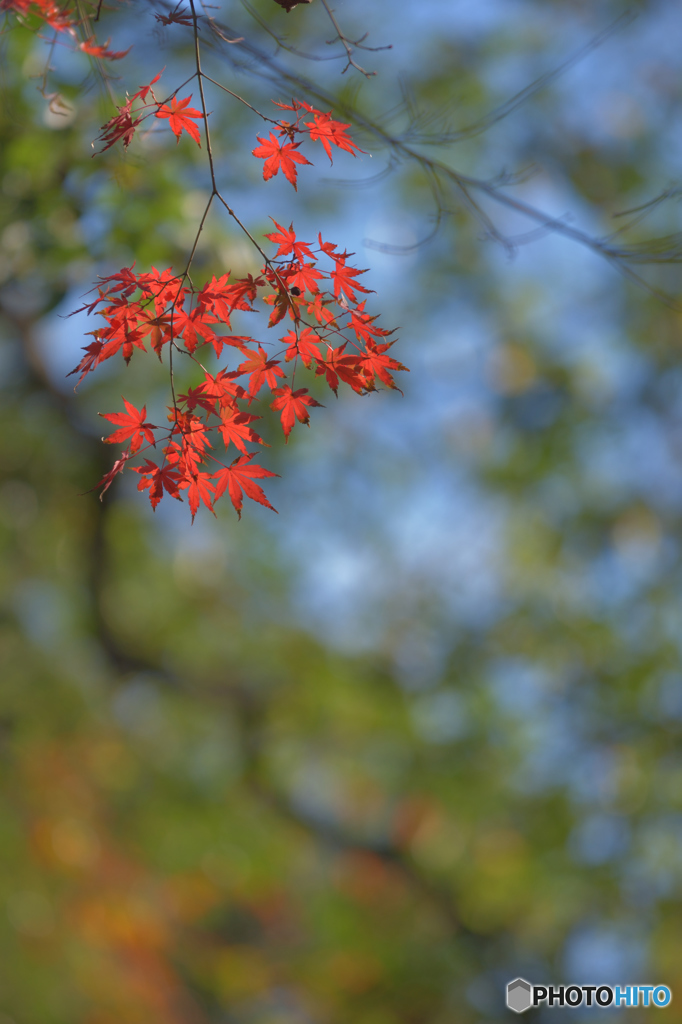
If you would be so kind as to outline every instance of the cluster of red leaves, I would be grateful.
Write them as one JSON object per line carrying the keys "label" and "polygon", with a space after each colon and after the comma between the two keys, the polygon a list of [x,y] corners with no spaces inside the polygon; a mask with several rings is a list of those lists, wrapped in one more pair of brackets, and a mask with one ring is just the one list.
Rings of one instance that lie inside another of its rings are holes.
{"label": "cluster of red leaves", "polygon": [[[349,265],[350,255],[318,236],[319,248],[298,239],[293,229],[275,223],[276,230],[266,236],[278,249],[258,275],[230,280],[229,272],[199,288],[188,287],[187,280],[167,270],[135,274],[133,266],[102,279],[98,298],[84,308],[103,319],[76,370],[80,381],[102,362],[120,353],[128,363],[135,351],[153,350],[162,361],[165,351],[190,358],[197,372],[197,382],[169,408],[169,426],[162,428],[146,421],[146,407],[139,410],[124,399],[126,411],[103,415],[118,428],[105,441],[128,446],[100,483],[105,490],[131,459],[159,446],[164,458],[159,463],[148,458],[133,470],[140,474],[139,490],[147,490],[154,509],[165,493],[181,501],[185,490],[193,518],[202,503],[212,512],[216,501],[227,491],[239,516],[244,496],[272,508],[256,479],[276,475],[256,464],[247,444],[266,444],[252,425],[261,418],[250,411],[265,391],[271,394],[270,408],[278,412],[286,441],[296,423],[309,424],[310,409],[320,405],[305,387],[295,387],[294,376],[301,366],[321,379],[337,394],[341,382],[360,394],[376,390],[378,384],[396,389],[392,373],[407,369],[389,355],[389,331],[379,328],[358,297],[369,292],[357,279],[364,271]],[[289,325],[270,352],[251,336],[231,334],[234,311],[255,312],[258,300],[271,308],[268,326],[273,328],[287,320]],[[200,351],[207,348],[221,363],[226,352],[233,354],[232,362],[210,372]],[[239,454],[227,464],[215,453],[222,448],[228,455],[233,445]],[[318,264],[323,257],[332,264],[325,271]]]}
{"label": "cluster of red leaves", "polygon": [[[190,107],[191,95],[179,101],[174,94],[167,103],[158,102],[154,94],[153,87],[161,77],[161,72],[147,85],[141,87],[138,91],[127,98],[125,103],[117,109],[117,113],[103,126],[97,140],[106,144],[100,152],[104,152],[121,139],[126,150],[129,146],[140,123],[147,118],[153,115],[158,119],[167,120],[178,142],[183,131],[187,132],[197,145],[201,146],[200,131],[195,122],[203,117],[200,110]],[[152,102],[146,102],[149,94],[152,98]],[[133,104],[138,101],[139,105],[133,109]]]}
{"label": "cluster of red leaves", "polygon": [[[273,509],[257,480],[277,475],[254,462],[255,454],[246,445],[266,445],[252,425],[261,418],[250,411],[265,390],[270,392],[270,408],[279,414],[286,442],[297,422],[309,425],[310,409],[320,405],[306,387],[294,387],[298,365],[323,380],[336,395],[342,383],[361,395],[377,389],[377,384],[396,389],[392,373],[407,369],[389,355],[391,332],[377,326],[358,296],[370,293],[357,279],[365,272],[349,264],[350,254],[318,236],[319,248],[298,239],[294,231],[273,221],[277,230],[265,236],[278,248],[257,275],[229,281],[229,272],[196,289],[186,274],[174,275],[171,269],[136,274],[132,266],[101,279],[97,298],[82,309],[103,319],[74,373],[80,373],[78,384],[101,363],[120,353],[127,364],[135,352],[153,350],[161,362],[168,345],[173,401],[165,428],[147,421],[146,405],[140,410],[124,398],[125,412],[101,414],[117,428],[104,441],[127,446],[100,483],[103,494],[132,458],[146,456],[133,470],[140,476],[138,490],[147,491],[154,510],[166,494],[182,502],[185,491],[193,520],[202,503],[211,511],[226,491],[240,518],[244,496]],[[332,146],[352,154],[362,152],[348,134],[349,125],[306,103],[275,104],[295,115],[293,120],[270,121],[277,128],[252,153],[264,161],[263,176],[266,181],[281,171],[297,189],[297,166],[311,163],[299,150],[298,135],[320,142],[332,163]],[[179,100],[176,91],[164,101],[157,100],[153,88],[161,73],[123,102],[101,130],[102,153],[121,140],[126,150],[141,122],[151,117],[166,121],[178,140],[185,131],[200,146],[201,111],[190,106],[191,95]],[[54,0],[0,0],[0,11],[12,12],[22,19],[34,14],[56,32],[67,32],[75,39],[81,22],[76,5]],[[289,327],[271,352],[249,335],[232,335],[231,318],[236,311],[255,312],[258,300],[271,307],[268,326],[273,329],[288,317]],[[190,358],[200,377],[186,394],[175,395],[172,361],[174,353]],[[82,53],[101,60],[121,60],[129,51],[115,51],[89,35],[76,45]],[[220,362],[226,349],[234,354],[234,362],[210,372],[197,355],[208,346]],[[194,17],[179,5],[167,15],[155,15],[162,24],[192,26]],[[238,454],[227,463],[215,453],[223,447],[229,460],[233,445]],[[154,462],[147,454],[153,448],[161,451],[163,458]],[[323,256],[332,263],[325,271],[318,264]]]}
{"label": "cluster of red leaves", "polygon": [[21,18],[26,18],[30,15],[36,15],[51,28],[58,32],[67,31],[73,35],[76,22],[72,11],[70,11],[67,4],[59,3],[54,0],[0,0],[0,11],[13,12]]}
{"label": "cluster of red leaves", "polygon": [[[294,122],[282,120],[277,123],[279,138],[271,131],[267,140],[257,136],[260,145],[252,151],[254,156],[264,160],[263,175],[264,180],[269,180],[281,170],[297,191],[297,165],[310,164],[309,160],[297,150],[302,143],[294,141],[297,134],[308,135],[312,141],[320,141],[332,164],[332,145],[348,152],[355,156],[357,151],[362,152],[346,131],[351,125],[333,120],[331,111],[323,112],[302,101],[293,100],[291,105],[276,103],[281,109],[290,110],[297,114]],[[301,122],[305,115],[312,115],[313,120]]]}

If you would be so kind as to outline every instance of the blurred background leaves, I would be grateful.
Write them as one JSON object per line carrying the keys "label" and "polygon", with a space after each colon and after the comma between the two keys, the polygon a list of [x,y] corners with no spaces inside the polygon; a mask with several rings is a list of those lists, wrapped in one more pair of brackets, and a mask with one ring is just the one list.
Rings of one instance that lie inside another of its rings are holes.
{"label": "blurred background leaves", "polygon": [[[682,932],[681,397],[679,313],[586,250],[548,231],[506,253],[462,207],[444,205],[441,229],[427,246],[409,248],[433,230],[432,194],[414,163],[365,188],[335,187],[329,179],[369,178],[385,166],[384,153],[311,171],[298,197],[276,180],[264,186],[250,153],[258,127],[244,109],[212,96],[222,184],[256,235],[270,229],[269,215],[358,252],[384,326],[401,325],[397,357],[413,368],[404,395],[349,396],[316,411],[312,431],[268,452],[267,465],[284,475],[268,491],[281,515],[253,507],[239,524],[229,510],[190,526],[183,507],[151,511],[126,477],[100,501],[89,491],[110,464],[96,412],[114,408],[120,393],[164,416],[166,380],[157,363],[136,357],[128,370],[103,370],[75,396],[66,378],[92,325],[83,315],[64,320],[96,277],[137,260],[139,268],[182,264],[207,190],[202,155],[156,131],[128,151],[92,159],[90,144],[110,107],[85,59],[57,51],[54,78],[70,113],[52,114],[36,88],[46,50],[28,29],[13,28],[0,39],[0,285],[2,618],[0,628],[0,1000],[0,1024],[187,1024],[425,1024],[490,1020],[504,1016],[504,985],[518,973],[536,982],[664,983],[679,988]],[[346,0],[336,10],[349,33],[395,49],[361,56],[378,78],[338,79],[342,63],[303,65],[303,72],[368,118],[438,112],[439,157],[478,177],[524,172],[513,194],[598,237],[620,226],[611,217],[672,187],[680,176],[680,11],[667,0],[638,4],[636,18],[488,131],[454,143],[444,131],[471,125],[589,42],[625,8],[616,2],[444,2],[364,5]],[[137,6],[125,17],[107,15],[116,50],[136,42],[125,75],[137,88],[165,65],[169,84],[190,51],[184,29],[159,31]],[[315,3],[285,15],[265,0],[255,5],[264,29],[241,7],[222,5],[229,26],[273,55],[272,30],[294,47],[327,55],[325,14]],[[257,76],[263,65],[238,49],[210,54],[218,74],[264,105],[292,90]],[[253,270],[253,255],[218,217],[199,251],[199,273]],[[627,236],[635,244],[679,230],[675,196]],[[642,269],[652,284],[678,296],[675,264]],[[529,225],[501,209],[494,222],[508,235],[523,234]],[[280,50],[276,57],[299,73],[296,55]]]}

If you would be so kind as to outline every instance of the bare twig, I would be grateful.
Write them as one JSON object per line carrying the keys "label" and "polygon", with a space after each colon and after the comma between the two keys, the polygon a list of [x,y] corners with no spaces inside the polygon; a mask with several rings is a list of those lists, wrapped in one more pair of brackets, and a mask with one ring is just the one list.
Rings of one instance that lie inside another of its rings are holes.
{"label": "bare twig", "polygon": [[342,72],[343,75],[351,66],[368,79],[376,75],[376,71],[367,71],[354,60],[353,55],[354,49],[361,49],[372,52],[392,49],[392,45],[373,47],[364,46],[363,42],[367,37],[367,33],[358,40],[351,40],[343,33],[327,0],[320,0],[337,34],[335,38],[326,42],[329,46],[337,42],[341,43],[346,52],[347,62]]}

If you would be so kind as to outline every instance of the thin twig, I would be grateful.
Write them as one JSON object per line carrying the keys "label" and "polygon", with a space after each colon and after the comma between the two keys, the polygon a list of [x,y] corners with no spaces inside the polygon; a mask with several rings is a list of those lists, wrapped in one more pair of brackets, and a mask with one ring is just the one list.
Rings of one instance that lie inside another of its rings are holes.
{"label": "thin twig", "polygon": [[370,47],[362,46],[363,40],[367,37],[366,34],[356,41],[351,40],[343,33],[327,0],[321,0],[321,2],[337,34],[336,38],[328,41],[328,45],[333,45],[336,41],[341,42],[346,52],[347,60],[346,66],[341,73],[344,74],[352,66],[366,78],[372,77],[376,75],[376,71],[367,71],[357,63],[353,58],[353,48],[362,49],[373,52],[384,50],[392,49],[392,45],[377,47]]}

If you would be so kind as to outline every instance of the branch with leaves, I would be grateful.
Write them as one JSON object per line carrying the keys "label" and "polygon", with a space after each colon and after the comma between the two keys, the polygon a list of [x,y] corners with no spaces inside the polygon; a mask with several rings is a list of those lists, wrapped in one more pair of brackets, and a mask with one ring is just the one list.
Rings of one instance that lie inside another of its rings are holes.
{"label": "branch with leaves", "polygon": [[[263,121],[268,130],[256,136],[252,156],[262,162],[265,183],[281,173],[297,191],[299,173],[311,163],[301,146],[319,143],[332,163],[335,150],[355,155],[364,152],[348,132],[352,125],[389,153],[385,174],[406,163],[418,166],[425,178],[436,206],[432,237],[458,205],[479,223],[485,236],[512,251],[520,244],[546,232],[558,233],[599,255],[638,284],[644,284],[672,305],[675,301],[644,281],[636,268],[644,264],[681,261],[678,238],[655,239],[633,245],[622,244],[623,228],[599,238],[514,196],[510,189],[519,177],[477,178],[424,151],[426,147],[451,143],[486,131],[601,43],[624,22],[620,19],[561,65],[478,122],[458,131],[430,132],[423,129],[424,119],[407,96],[408,126],[395,133],[348,101],[339,101],[218,20],[192,0],[187,5],[159,3],[156,18],[165,31],[192,33],[193,72],[163,98],[157,97],[161,72],[126,98],[100,131],[100,154],[119,145],[125,151],[144,124],[167,125],[179,144],[186,136],[200,148],[204,145],[211,190],[183,271],[124,268],[99,280],[97,297],[82,308],[101,319],[75,371],[79,383],[105,361],[120,354],[128,365],[134,353],[153,351],[168,366],[170,393],[168,427],[148,423],[145,411],[124,400],[125,411],[103,414],[117,428],[105,441],[125,446],[100,483],[104,492],[120,472],[132,468],[155,509],[164,496],[188,500],[193,519],[202,504],[211,511],[225,492],[240,516],[244,496],[272,508],[258,481],[274,475],[254,460],[264,440],[255,430],[257,404],[269,393],[271,410],[278,412],[286,441],[297,422],[309,425],[311,409],[321,405],[307,387],[297,386],[296,374],[303,371],[338,393],[341,384],[363,395],[383,387],[397,389],[394,374],[407,368],[391,355],[392,331],[377,325],[377,316],[365,307],[370,290],[357,279],[366,272],[350,262],[352,255],[318,233],[317,244],[300,239],[294,229],[274,222],[276,230],[264,236],[273,247],[267,253],[219,188],[204,85],[212,84]],[[51,49],[57,40],[90,57],[110,87],[107,64],[122,61],[129,50],[116,51],[97,40],[94,30],[101,6],[77,2],[58,5],[51,0],[2,0],[0,8],[53,33]],[[202,232],[215,205],[222,206],[262,260],[258,273],[232,279],[229,272],[198,285],[193,281],[192,268]],[[233,63],[262,77],[281,95],[284,88],[299,95],[290,102],[273,101],[277,110],[272,117],[202,69],[202,51],[207,45]],[[273,352],[249,334],[232,334],[233,314],[254,312],[260,306],[270,307],[268,327],[279,332]],[[347,55],[343,73],[351,67],[366,79],[372,76],[353,59],[356,48],[377,50],[345,35],[328,0],[320,1],[337,35],[331,40]],[[497,225],[490,204],[501,205],[531,222],[531,231],[511,237]],[[189,359],[197,380],[183,395],[176,392],[174,359]],[[281,46],[285,46],[243,0],[246,8]],[[214,354],[218,365],[210,370],[204,353]],[[348,120],[340,120],[331,112],[335,106]],[[198,93],[199,103],[193,107],[191,87]]]}
{"label": "branch with leaves", "polygon": [[[179,143],[185,134],[201,148],[200,122],[203,126],[211,192],[183,273],[177,274],[171,269],[136,272],[133,265],[100,279],[97,298],[82,307],[102,320],[75,371],[79,383],[105,361],[120,355],[128,365],[134,353],[153,351],[162,363],[167,352],[171,397],[167,428],[148,423],[145,412],[123,399],[125,411],[101,414],[118,428],[105,439],[106,443],[126,446],[100,482],[103,494],[118,474],[129,468],[140,475],[138,490],[146,491],[154,510],[165,495],[181,500],[186,493],[193,520],[201,504],[213,512],[215,504],[226,492],[240,518],[244,496],[273,509],[258,481],[276,475],[253,460],[257,453],[246,446],[266,444],[252,425],[261,418],[250,411],[268,390],[287,441],[296,423],[309,425],[310,409],[321,406],[306,387],[296,387],[295,375],[301,368],[324,382],[336,394],[341,383],[361,395],[383,386],[398,389],[392,373],[407,369],[389,354],[392,331],[379,327],[365,307],[369,291],[357,278],[366,272],[349,262],[353,255],[318,236],[318,245],[298,239],[292,224],[288,229],[273,221],[277,230],[265,236],[277,251],[268,256],[218,188],[204,84],[208,79],[273,126],[267,137],[258,136],[253,156],[264,161],[263,178],[266,182],[281,172],[296,191],[299,168],[311,163],[299,149],[304,141],[321,144],[331,163],[334,149],[355,155],[360,149],[348,134],[349,125],[306,102],[274,103],[287,117],[267,117],[235,93],[206,76],[202,70],[200,20],[194,0],[156,17],[164,25],[192,29],[195,72],[161,101],[154,91],[162,72],[129,96],[101,129],[101,153],[120,143],[127,150],[142,124],[152,118],[166,122]],[[214,201],[222,205],[264,260],[258,274],[232,280],[228,272],[197,287],[190,274],[199,239]],[[3,6],[22,18],[34,14],[54,31],[74,40],[73,46],[101,61],[120,61],[128,51],[114,52],[90,35],[78,44],[78,34],[84,32],[84,19],[78,17],[78,5],[56,8],[50,1],[4,0]],[[255,312],[257,302],[271,308],[268,325],[272,329],[288,320],[291,328],[279,337],[279,348],[271,354],[252,336],[232,334],[231,318],[236,311]],[[176,394],[173,360],[178,355],[190,359],[201,377],[185,394]],[[212,372],[205,366],[203,352],[212,350],[221,365]],[[200,110],[190,105],[193,94],[183,95],[194,81],[199,90]],[[162,459],[151,459],[152,449],[161,451]],[[144,462],[128,465],[143,455]]]}

